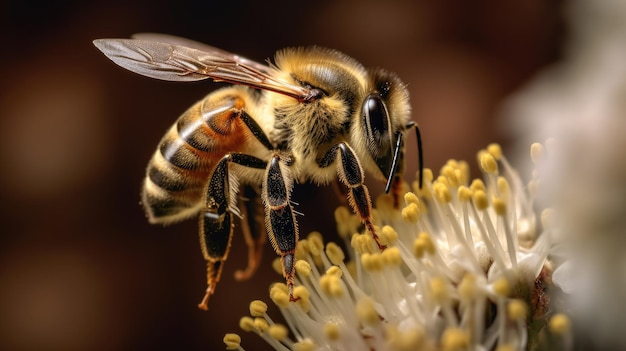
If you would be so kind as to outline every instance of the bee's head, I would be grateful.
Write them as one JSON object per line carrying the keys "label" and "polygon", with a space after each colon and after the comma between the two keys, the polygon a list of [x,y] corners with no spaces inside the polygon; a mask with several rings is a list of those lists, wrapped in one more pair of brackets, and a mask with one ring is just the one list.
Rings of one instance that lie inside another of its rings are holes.
{"label": "bee's head", "polygon": [[[381,69],[376,69],[368,72],[369,76],[369,85],[362,102],[358,119],[354,125],[352,143],[362,156],[361,161],[365,167],[382,179],[388,180],[403,171],[404,161],[404,143],[402,139],[404,132],[410,124],[410,114],[411,110],[408,97],[408,92],[405,85],[396,75]],[[397,159],[397,166],[393,167],[393,160]],[[370,157],[364,157],[363,153]]]}

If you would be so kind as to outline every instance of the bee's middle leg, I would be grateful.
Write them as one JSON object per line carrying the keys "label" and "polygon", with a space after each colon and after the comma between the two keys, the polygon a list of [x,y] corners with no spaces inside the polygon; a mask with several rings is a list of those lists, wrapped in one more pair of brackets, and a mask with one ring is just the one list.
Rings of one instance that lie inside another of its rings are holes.
{"label": "bee's middle leg", "polygon": [[275,251],[281,258],[281,262],[283,270],[283,275],[286,280],[289,291],[290,301],[297,301],[293,294],[293,289],[295,278],[295,252],[298,239],[298,231],[297,222],[290,201],[290,194],[293,183],[287,163],[282,160],[279,155],[275,154],[269,162],[267,167],[263,185],[263,192],[262,194],[266,209],[266,223],[270,240]]}
{"label": "bee's middle leg", "polygon": [[348,187],[348,200],[353,210],[358,216],[368,231],[370,232],[378,247],[382,252],[386,247],[381,242],[371,218],[371,200],[368,189],[364,183],[364,177],[362,167],[354,152],[348,144],[342,142],[332,147],[324,156],[318,165],[322,168],[328,167],[337,159],[337,167],[340,181]]}
{"label": "bee's middle leg", "polygon": [[247,167],[262,169],[266,168],[266,162],[253,156],[231,152],[222,158],[215,167],[206,186],[204,202],[199,218],[200,243],[203,255],[207,263],[207,289],[204,297],[198,307],[204,310],[208,309],[208,299],[214,292],[221,275],[223,264],[227,258],[232,240],[233,228],[232,207],[235,202],[233,193],[235,189],[231,189],[228,164],[232,162]]}

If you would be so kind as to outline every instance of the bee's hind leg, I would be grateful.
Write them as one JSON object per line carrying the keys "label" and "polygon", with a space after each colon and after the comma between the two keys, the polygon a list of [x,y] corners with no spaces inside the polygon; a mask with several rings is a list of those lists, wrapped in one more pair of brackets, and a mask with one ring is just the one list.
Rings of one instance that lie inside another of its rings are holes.
{"label": "bee's hind leg", "polygon": [[262,169],[266,168],[266,162],[250,155],[231,153],[222,158],[215,167],[205,190],[205,200],[203,208],[200,213],[199,222],[200,242],[203,255],[207,263],[207,289],[204,297],[198,307],[204,310],[208,310],[208,299],[213,293],[222,273],[223,265],[227,258],[232,239],[233,228],[231,204],[234,204],[234,193],[236,189],[232,189],[230,184],[228,164],[232,162],[248,167]]}
{"label": "bee's hind leg", "polygon": [[240,208],[242,211],[243,218],[241,227],[248,247],[248,263],[246,268],[235,272],[235,279],[240,281],[249,279],[255,273],[259,266],[262,256],[264,246],[267,237],[266,230],[264,223],[263,208],[258,191],[249,186],[244,186],[243,191],[242,198],[240,202]]}

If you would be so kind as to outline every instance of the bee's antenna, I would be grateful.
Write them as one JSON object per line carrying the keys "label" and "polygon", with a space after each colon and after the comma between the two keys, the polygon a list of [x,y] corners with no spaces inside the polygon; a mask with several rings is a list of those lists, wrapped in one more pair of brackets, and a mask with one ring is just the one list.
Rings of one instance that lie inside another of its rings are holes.
{"label": "bee's antenna", "polygon": [[399,156],[402,144],[402,138],[403,134],[400,130],[400,132],[396,133],[397,142],[394,150],[394,154],[386,185],[385,189],[385,193],[389,193],[391,187],[392,179],[396,172],[398,160],[398,156]]}
{"label": "bee's antenna", "polygon": [[423,185],[423,175],[424,167],[423,156],[423,152],[422,139],[420,129],[417,123],[413,122],[410,123],[415,127],[415,128],[417,139],[418,158],[419,176],[419,188],[422,189]]}
{"label": "bee's antenna", "polygon": [[[418,161],[419,175],[418,179],[419,183],[419,189],[422,189],[423,185],[423,172],[424,168],[423,155],[423,150],[421,133],[418,124],[412,121],[406,125],[405,129],[410,129],[408,128],[414,127],[416,132],[417,141]],[[398,146],[396,148],[396,153],[398,152],[397,150]],[[395,156],[394,161],[395,163]]]}

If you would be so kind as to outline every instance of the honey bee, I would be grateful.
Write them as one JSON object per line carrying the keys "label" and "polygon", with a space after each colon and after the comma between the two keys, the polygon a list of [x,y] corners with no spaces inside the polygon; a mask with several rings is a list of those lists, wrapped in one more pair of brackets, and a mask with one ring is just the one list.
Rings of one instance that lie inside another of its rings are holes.
{"label": "honey bee", "polygon": [[[231,245],[235,216],[244,217],[242,225],[249,251],[248,267],[235,275],[241,280],[250,277],[258,267],[262,246],[267,236],[281,260],[283,275],[289,288],[290,299],[295,300],[293,295],[295,252],[298,239],[298,227],[291,195],[294,182],[312,182],[323,184],[338,180],[346,186],[348,202],[380,249],[384,249],[371,218],[371,199],[364,181],[364,168],[376,178],[386,182],[386,192],[392,191],[397,206],[404,163],[404,135],[410,128],[417,132],[420,174],[423,167],[421,141],[418,125],[411,121],[408,92],[404,83],[394,74],[381,69],[367,69],[351,57],[334,50],[318,47],[284,49],[277,52],[273,63],[261,64],[222,50],[190,40],[163,34],[139,34],[130,39],[97,39],[93,44],[119,66],[145,76],[170,81],[192,81],[209,79],[233,84],[212,92],[184,112],[164,136],[148,165],[141,198],[150,223],[170,224],[195,216],[199,217],[199,230],[202,253],[207,263],[207,289],[199,307],[207,310],[209,297],[214,293]],[[239,197],[251,198],[258,193],[264,217],[259,220],[251,200],[238,207]],[[237,196],[242,189],[247,193]]]}

